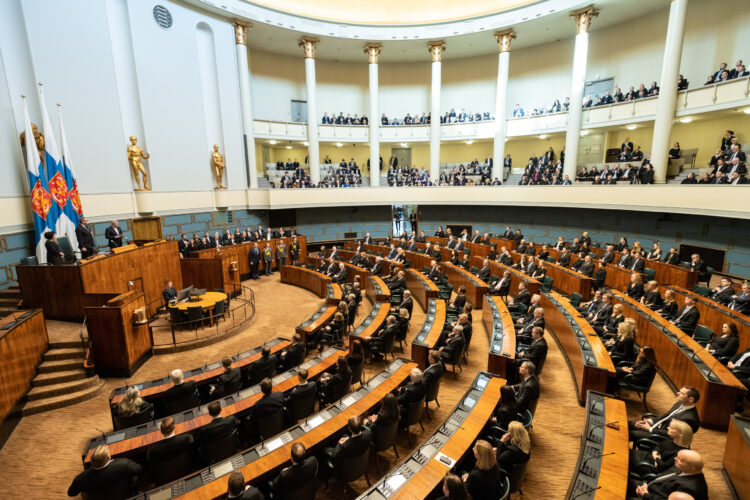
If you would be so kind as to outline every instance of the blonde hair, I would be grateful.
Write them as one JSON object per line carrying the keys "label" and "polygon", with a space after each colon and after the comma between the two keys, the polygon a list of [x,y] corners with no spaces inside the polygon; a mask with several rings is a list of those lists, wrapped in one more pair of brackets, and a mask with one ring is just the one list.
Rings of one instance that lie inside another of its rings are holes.
{"label": "blonde hair", "polygon": [[618,303],[613,306],[613,314],[614,316],[618,316],[623,313],[624,309],[622,305]]}
{"label": "blonde hair", "polygon": [[619,338],[622,342],[627,339],[631,339],[635,340],[635,330],[632,326],[632,324],[625,321],[619,323],[618,328]]}
{"label": "blonde hair", "polygon": [[97,446],[93,453],[91,457],[91,462],[92,466],[96,469],[100,468],[104,466],[108,463],[111,458],[110,453],[108,446],[106,444]]}
{"label": "blonde hair", "polygon": [[334,316],[334,321],[344,321],[344,315],[340,312],[336,312]]}
{"label": "blonde hair", "polygon": [[137,387],[128,388],[124,397],[118,406],[118,415],[124,417],[128,417],[137,414],[140,410],[140,408],[143,403],[143,399],[139,397],[140,393]]}
{"label": "blonde hair", "polygon": [[400,308],[399,311],[399,317],[401,318],[408,319],[409,315],[408,310],[405,308]]}
{"label": "blonde hair", "polygon": [[693,432],[691,427],[685,422],[681,420],[672,419],[669,425],[674,427],[679,433],[679,437],[677,441],[677,444],[686,448],[689,448],[691,445],[693,437]]}
{"label": "blonde hair", "polygon": [[477,455],[476,467],[481,470],[489,470],[495,467],[497,462],[495,453],[490,443],[484,440],[478,440],[475,444],[476,455]]}
{"label": "blonde hair", "polygon": [[530,439],[527,431],[519,421],[513,421],[509,424],[508,431],[510,435],[510,442],[526,454],[530,453]]}

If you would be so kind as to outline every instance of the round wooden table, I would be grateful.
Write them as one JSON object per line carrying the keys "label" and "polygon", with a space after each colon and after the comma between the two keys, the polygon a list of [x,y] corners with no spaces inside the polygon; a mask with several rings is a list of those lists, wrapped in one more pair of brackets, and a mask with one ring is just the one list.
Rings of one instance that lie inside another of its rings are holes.
{"label": "round wooden table", "polygon": [[[212,309],[219,301],[227,299],[227,294],[220,292],[209,291],[199,296],[199,300],[190,300],[183,302],[179,302],[174,305],[169,305],[170,308],[175,308],[186,312],[189,307],[196,307],[200,306],[204,311]],[[213,324],[213,315],[209,315],[210,323]]]}

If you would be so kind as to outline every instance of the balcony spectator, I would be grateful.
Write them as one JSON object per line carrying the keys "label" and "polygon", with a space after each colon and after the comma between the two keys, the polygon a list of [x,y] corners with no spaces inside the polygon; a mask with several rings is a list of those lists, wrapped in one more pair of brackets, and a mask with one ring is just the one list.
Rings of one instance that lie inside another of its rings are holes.
{"label": "balcony spectator", "polygon": [[680,74],[678,78],[677,87],[677,91],[687,90],[689,84],[687,78],[686,80],[682,74]]}

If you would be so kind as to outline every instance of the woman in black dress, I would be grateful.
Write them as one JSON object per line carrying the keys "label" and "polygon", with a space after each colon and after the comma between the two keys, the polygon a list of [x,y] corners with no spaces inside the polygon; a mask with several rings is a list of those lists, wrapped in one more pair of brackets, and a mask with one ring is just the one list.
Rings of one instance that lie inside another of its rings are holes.
{"label": "woman in black dress", "polygon": [[372,433],[372,440],[374,443],[377,439],[377,434],[400,420],[398,400],[393,393],[388,393],[382,400],[378,413],[369,416],[366,420],[365,425]]}
{"label": "woman in black dress", "polygon": [[351,371],[346,357],[342,356],[337,359],[337,371],[332,375],[327,373],[321,376],[319,390],[321,399],[325,404],[329,404],[337,399],[346,393],[349,387],[351,380]]}
{"label": "woman in black dress", "polygon": [[721,335],[716,335],[710,340],[707,351],[717,358],[731,358],[737,353],[739,346],[738,327],[733,323],[724,323],[722,326],[722,330]]}
{"label": "woman in black dress", "polygon": [[473,452],[476,462],[475,466],[471,471],[462,475],[462,479],[465,484],[467,489],[473,500],[496,500],[498,486],[503,477],[503,474],[497,464],[496,456],[490,443],[484,440],[478,440],[473,447]]}
{"label": "woman in black dress", "polygon": [[657,473],[661,473],[674,466],[675,457],[682,450],[690,449],[693,437],[693,432],[690,426],[685,422],[680,420],[672,419],[668,425],[667,432],[670,439],[664,439],[653,451],[640,450],[636,448],[630,450],[630,464],[631,470],[638,470],[635,466],[642,462],[646,462],[656,467]]}
{"label": "woman in black dress", "polygon": [[630,382],[634,385],[646,385],[653,377],[657,368],[657,362],[654,349],[649,346],[643,346],[640,350],[635,362],[632,366],[617,368],[617,382],[622,381],[627,375],[631,375]]}
{"label": "woman in black dress", "polygon": [[56,232],[51,231],[44,234],[46,240],[45,244],[45,248],[47,252],[47,263],[54,265],[60,265],[64,263],[64,255],[59,246],[56,240]]}
{"label": "woman in black dress", "polygon": [[612,313],[602,325],[595,325],[594,328],[597,334],[606,338],[613,338],[618,332],[619,325],[625,320],[623,304],[615,304],[612,309]]}
{"label": "woman in black dress", "polygon": [[618,333],[616,338],[607,341],[605,345],[613,360],[632,362],[634,357],[633,350],[635,343],[636,330],[634,324],[629,322],[622,322],[618,324]]}
{"label": "woman in black dress", "polygon": [[434,235],[437,237],[444,238],[445,236],[445,234],[442,226],[438,226],[438,228]]}
{"label": "woman in black dress", "polygon": [[672,320],[676,317],[679,307],[675,299],[675,293],[672,289],[667,289],[664,296],[663,303],[660,309],[656,310],[661,316],[668,320]]}
{"label": "woman in black dress", "polygon": [[644,290],[642,276],[638,273],[632,273],[631,276],[630,283],[628,287],[625,292],[628,296],[637,301],[643,296]]}
{"label": "woman in black dress", "polygon": [[438,500],[468,500],[468,494],[465,485],[459,476],[449,473],[443,478],[442,488],[443,496],[439,497]]}
{"label": "woman in black dress", "polygon": [[494,416],[492,418],[492,422],[504,430],[507,430],[511,422],[519,420],[519,409],[514,390],[508,385],[503,385],[500,389],[500,401],[494,412]]}
{"label": "woman in black dress", "polygon": [[528,462],[530,458],[530,441],[528,432],[519,421],[514,421],[509,424],[508,431],[502,438],[497,447],[497,463],[501,470],[509,477],[514,465],[521,464]]}
{"label": "woman in black dress", "polygon": [[654,280],[644,283],[644,292],[640,300],[640,302],[651,309],[655,310],[662,308],[663,300],[660,293],[658,289],[658,282]]}

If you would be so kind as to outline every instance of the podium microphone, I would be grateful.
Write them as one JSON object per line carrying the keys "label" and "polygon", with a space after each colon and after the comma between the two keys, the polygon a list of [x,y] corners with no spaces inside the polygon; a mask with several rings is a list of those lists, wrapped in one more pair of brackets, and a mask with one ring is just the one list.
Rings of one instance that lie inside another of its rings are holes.
{"label": "podium microphone", "polygon": [[602,457],[615,454],[615,452],[610,452],[608,453],[600,453],[596,455],[594,455],[585,459],[583,463],[579,469],[579,471],[584,468],[589,460],[596,458],[602,458]]}
{"label": "podium microphone", "polygon": [[598,490],[603,487],[601,485],[591,489],[584,491],[573,497],[569,500],[575,500],[579,497],[593,492]]}
{"label": "podium microphone", "polygon": [[589,438],[594,430],[595,430],[602,427],[611,425],[619,423],[619,421],[614,421],[612,422],[606,422],[602,424],[592,427],[587,434],[587,438]]}

